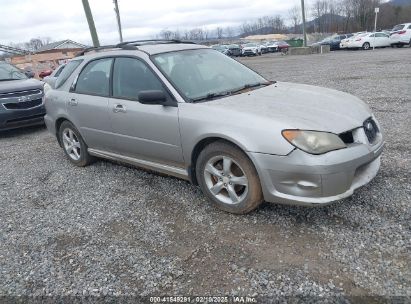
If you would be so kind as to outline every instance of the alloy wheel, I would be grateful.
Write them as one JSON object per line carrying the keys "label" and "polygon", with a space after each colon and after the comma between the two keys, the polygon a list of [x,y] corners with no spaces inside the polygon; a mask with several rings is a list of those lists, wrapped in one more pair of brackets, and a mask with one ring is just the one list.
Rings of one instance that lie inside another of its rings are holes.
{"label": "alloy wheel", "polygon": [[238,204],[247,196],[249,184],[248,180],[241,166],[230,157],[228,156],[214,156],[206,164],[204,168],[204,179],[209,191],[221,202],[227,204]]}
{"label": "alloy wheel", "polygon": [[74,131],[69,128],[65,128],[63,132],[63,136],[62,136],[64,148],[67,153],[71,159],[77,161],[80,159],[81,155],[81,145],[79,140],[74,132]]}

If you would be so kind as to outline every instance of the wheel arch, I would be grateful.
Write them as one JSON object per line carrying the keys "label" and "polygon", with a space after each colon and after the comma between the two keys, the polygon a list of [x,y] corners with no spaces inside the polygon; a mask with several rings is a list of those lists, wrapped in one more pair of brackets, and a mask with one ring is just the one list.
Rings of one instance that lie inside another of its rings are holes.
{"label": "wheel arch", "polygon": [[59,130],[61,125],[64,121],[69,121],[67,122],[73,123],[67,118],[68,117],[62,116],[57,119],[56,118],[55,127],[55,134],[57,138],[57,140],[60,146],[62,146],[62,145],[59,134]]}
{"label": "wheel arch", "polygon": [[[204,137],[195,144],[191,152],[190,159],[190,163],[188,171],[190,180],[194,185],[199,185],[196,176],[196,165],[198,157],[202,150],[207,146],[218,141],[222,141],[234,146],[243,152],[247,155],[245,147],[232,138],[227,138],[223,136],[217,135],[208,135],[210,136]],[[254,162],[250,159],[254,166],[255,166]]]}

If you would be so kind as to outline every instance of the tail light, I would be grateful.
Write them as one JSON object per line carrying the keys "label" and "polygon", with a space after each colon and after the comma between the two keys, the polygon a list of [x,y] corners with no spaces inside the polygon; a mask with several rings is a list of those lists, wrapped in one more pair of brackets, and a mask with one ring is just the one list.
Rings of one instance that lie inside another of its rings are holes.
{"label": "tail light", "polygon": [[397,32],[397,34],[401,35],[406,33],[406,31],[404,30]]}

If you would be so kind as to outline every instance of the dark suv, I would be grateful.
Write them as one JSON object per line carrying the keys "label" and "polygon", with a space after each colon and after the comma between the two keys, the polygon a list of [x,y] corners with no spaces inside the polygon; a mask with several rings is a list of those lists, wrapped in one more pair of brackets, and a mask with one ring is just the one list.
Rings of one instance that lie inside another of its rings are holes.
{"label": "dark suv", "polygon": [[22,71],[11,65],[4,62],[0,62],[0,131],[15,128],[40,124],[44,124],[44,119],[45,111],[44,102],[43,83],[35,79],[29,79]]}

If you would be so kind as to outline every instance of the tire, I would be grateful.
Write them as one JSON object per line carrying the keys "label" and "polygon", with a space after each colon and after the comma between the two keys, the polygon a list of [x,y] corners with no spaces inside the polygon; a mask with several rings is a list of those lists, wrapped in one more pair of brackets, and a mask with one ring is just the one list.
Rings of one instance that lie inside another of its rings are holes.
{"label": "tire", "polygon": [[263,196],[260,182],[257,171],[251,161],[246,154],[232,144],[222,141],[218,141],[209,145],[200,153],[196,163],[196,178],[203,192],[214,206],[224,211],[236,214],[245,214],[250,212],[257,208],[263,201]]}
{"label": "tire", "polygon": [[404,44],[398,44],[397,47],[399,48],[403,48],[404,46]]}
{"label": "tire", "polygon": [[362,47],[364,51],[365,50],[369,50],[370,48],[370,43],[366,42],[365,42]]}
{"label": "tire", "polygon": [[59,129],[59,139],[65,153],[68,159],[75,165],[79,167],[83,167],[89,165],[93,160],[92,156],[87,151],[88,148],[86,144],[78,131],[72,123],[68,121],[64,121],[61,125]]}

